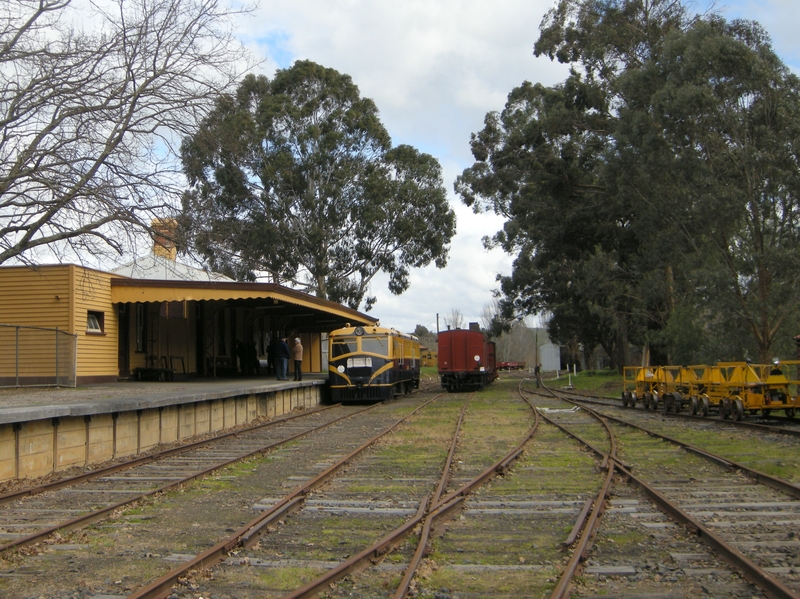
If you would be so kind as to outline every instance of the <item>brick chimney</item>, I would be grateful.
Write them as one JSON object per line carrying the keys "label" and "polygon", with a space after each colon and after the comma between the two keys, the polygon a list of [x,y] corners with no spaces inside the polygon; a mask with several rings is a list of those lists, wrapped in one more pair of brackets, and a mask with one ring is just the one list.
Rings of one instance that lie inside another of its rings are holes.
{"label": "brick chimney", "polygon": [[151,221],[151,226],[153,230],[153,251],[154,255],[164,257],[173,261],[176,261],[177,251],[174,240],[177,224],[176,219],[155,219]]}

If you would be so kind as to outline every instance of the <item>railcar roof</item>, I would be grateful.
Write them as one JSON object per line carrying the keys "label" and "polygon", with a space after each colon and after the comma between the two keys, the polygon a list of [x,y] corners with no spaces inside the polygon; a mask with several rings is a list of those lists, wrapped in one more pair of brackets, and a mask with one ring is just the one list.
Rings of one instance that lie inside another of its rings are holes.
{"label": "railcar roof", "polygon": [[380,335],[401,337],[418,341],[416,336],[399,331],[393,328],[382,327],[378,325],[366,325],[362,326],[347,326],[343,328],[334,330],[330,333],[330,337],[341,336],[361,336],[356,333],[356,329],[363,329],[362,335]]}

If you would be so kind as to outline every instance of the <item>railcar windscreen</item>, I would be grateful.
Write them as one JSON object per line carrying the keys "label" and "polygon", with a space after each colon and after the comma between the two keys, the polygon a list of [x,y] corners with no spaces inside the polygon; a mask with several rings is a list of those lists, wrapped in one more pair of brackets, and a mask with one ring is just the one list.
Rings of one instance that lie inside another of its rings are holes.
{"label": "railcar windscreen", "polygon": [[361,349],[363,353],[369,353],[388,356],[388,337],[361,337]]}
{"label": "railcar windscreen", "polygon": [[353,337],[348,337],[346,338],[337,338],[332,341],[332,358],[335,358],[352,353],[357,352],[357,338]]}

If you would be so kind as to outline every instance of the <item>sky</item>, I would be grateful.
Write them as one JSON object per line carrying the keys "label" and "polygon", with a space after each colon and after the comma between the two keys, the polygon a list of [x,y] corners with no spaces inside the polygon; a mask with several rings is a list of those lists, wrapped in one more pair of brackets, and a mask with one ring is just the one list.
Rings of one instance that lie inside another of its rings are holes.
{"label": "sky", "polygon": [[[454,179],[473,162],[469,146],[470,134],[481,130],[486,112],[502,110],[508,93],[525,80],[551,85],[564,80],[566,68],[545,58],[535,58],[532,51],[543,15],[554,5],[554,0],[344,0],[337,2],[318,0],[261,0],[257,10],[237,23],[237,34],[256,56],[265,59],[259,70],[268,76],[298,59],[307,59],[350,75],[364,97],[373,98],[394,144],[407,143],[438,158],[443,168],[444,184],[457,217],[457,233],[452,242],[446,269],[431,267],[412,271],[410,288],[398,297],[388,291],[386,277],[375,278],[370,292],[379,298],[371,313],[385,325],[411,332],[418,323],[432,330],[446,327],[446,319],[456,309],[466,322],[479,321],[497,286],[496,276],[510,274],[513,258],[498,249],[486,251],[480,239],[502,228],[502,220],[493,214],[474,214],[453,192]],[[770,33],[777,53],[796,73],[800,71],[800,44],[794,30],[800,22],[800,3],[795,0],[734,1],[712,5],[728,19],[741,18],[758,20]],[[696,11],[708,10],[709,3],[696,3]]]}

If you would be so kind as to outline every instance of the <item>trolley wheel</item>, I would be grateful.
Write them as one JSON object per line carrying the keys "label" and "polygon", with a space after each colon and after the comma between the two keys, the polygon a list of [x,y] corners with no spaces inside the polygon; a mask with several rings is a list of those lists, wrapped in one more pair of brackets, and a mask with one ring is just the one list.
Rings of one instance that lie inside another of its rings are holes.
{"label": "trolley wheel", "polygon": [[[657,392],[652,393],[651,404],[651,408],[653,411],[657,411],[659,407],[659,400],[660,400],[659,396]],[[661,400],[661,403],[663,403],[663,400]]]}
{"label": "trolley wheel", "polygon": [[737,398],[732,402],[731,406],[733,419],[736,421],[741,421],[744,417],[744,410],[742,400]]}
{"label": "trolley wheel", "polygon": [[710,405],[708,397],[703,397],[701,401],[700,409],[702,416],[707,417],[709,414],[710,409]]}
{"label": "trolley wheel", "polygon": [[622,407],[626,408],[627,406],[628,408],[628,392],[623,391],[625,392],[622,392],[621,399]]}
{"label": "trolley wheel", "polygon": [[644,409],[648,410],[650,409],[651,397],[650,393],[645,393],[643,397],[643,403]]}
{"label": "trolley wheel", "polygon": [[727,398],[723,398],[719,404],[719,416],[723,419],[728,419],[730,412],[730,400]]}
{"label": "trolley wheel", "polygon": [[693,415],[697,415],[699,408],[699,402],[697,396],[692,396],[690,399],[691,410],[691,414]]}
{"label": "trolley wheel", "polygon": [[635,391],[634,391],[630,393],[630,398],[629,405],[631,408],[635,408],[638,400],[638,397]]}
{"label": "trolley wheel", "polygon": [[785,411],[785,416],[788,418],[794,418],[795,414],[795,408],[793,407],[791,408],[786,408]]}
{"label": "trolley wheel", "polygon": [[673,395],[674,401],[673,408],[676,413],[681,413],[683,406],[683,397],[680,393],[676,392]]}

